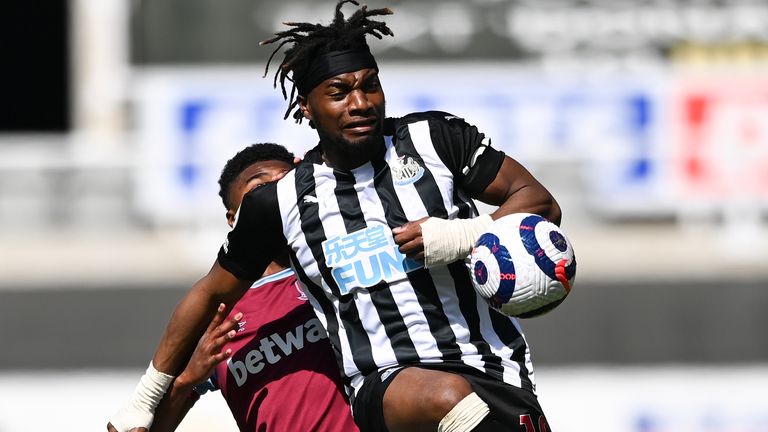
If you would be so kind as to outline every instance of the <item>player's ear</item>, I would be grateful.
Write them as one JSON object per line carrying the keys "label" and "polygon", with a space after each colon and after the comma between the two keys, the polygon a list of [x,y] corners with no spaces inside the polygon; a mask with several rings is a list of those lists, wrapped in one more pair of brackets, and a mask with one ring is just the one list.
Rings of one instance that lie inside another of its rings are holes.
{"label": "player's ear", "polygon": [[236,212],[228,209],[226,212],[226,216],[228,225],[232,228],[234,227]]}
{"label": "player's ear", "polygon": [[307,120],[312,121],[312,114],[307,102],[307,98],[304,96],[298,95],[297,100],[298,98],[299,106],[300,110],[304,118],[309,119]]}

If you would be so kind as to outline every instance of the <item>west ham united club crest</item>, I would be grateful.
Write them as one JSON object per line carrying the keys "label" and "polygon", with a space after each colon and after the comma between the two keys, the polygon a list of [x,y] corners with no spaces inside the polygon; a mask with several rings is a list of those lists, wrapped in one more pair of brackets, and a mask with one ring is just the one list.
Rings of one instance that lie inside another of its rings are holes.
{"label": "west ham united club crest", "polygon": [[421,178],[424,173],[424,168],[418,164],[418,162],[409,156],[400,156],[397,161],[390,166],[394,183],[401,186],[413,183]]}

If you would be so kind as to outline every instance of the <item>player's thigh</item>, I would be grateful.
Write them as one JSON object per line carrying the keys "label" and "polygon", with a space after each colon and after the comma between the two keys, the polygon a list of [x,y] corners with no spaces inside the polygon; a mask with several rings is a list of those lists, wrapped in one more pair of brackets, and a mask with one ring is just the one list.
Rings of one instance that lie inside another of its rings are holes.
{"label": "player's thigh", "polygon": [[393,379],[384,393],[382,408],[385,423],[390,432],[401,432],[431,430],[437,427],[438,423],[456,404],[473,391],[469,382],[463,377],[454,373],[416,367],[407,367],[400,371]]}

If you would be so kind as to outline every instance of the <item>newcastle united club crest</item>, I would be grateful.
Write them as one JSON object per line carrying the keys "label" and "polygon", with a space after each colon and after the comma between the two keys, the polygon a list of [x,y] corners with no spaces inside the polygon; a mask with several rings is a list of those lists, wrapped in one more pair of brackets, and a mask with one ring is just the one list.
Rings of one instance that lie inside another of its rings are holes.
{"label": "newcastle united club crest", "polygon": [[424,168],[418,164],[418,162],[409,156],[400,156],[390,167],[392,174],[394,183],[400,186],[407,185],[413,183],[422,177],[424,173]]}

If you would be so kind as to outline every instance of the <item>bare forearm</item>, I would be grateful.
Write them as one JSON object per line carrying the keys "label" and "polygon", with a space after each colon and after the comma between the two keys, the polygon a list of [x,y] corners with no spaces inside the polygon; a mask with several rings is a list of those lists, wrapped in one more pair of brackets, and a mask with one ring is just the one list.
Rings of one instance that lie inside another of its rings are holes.
{"label": "bare forearm", "polygon": [[215,313],[218,302],[213,298],[209,292],[198,289],[196,285],[189,294],[177,305],[161,339],[158,347],[153,358],[153,364],[158,370],[174,376],[179,374],[187,362],[198,341]]}
{"label": "bare forearm", "polygon": [[187,363],[197,343],[216,313],[219,303],[225,303],[229,308],[239,300],[250,285],[250,282],[238,280],[215,263],[210,273],[195,284],[190,291],[177,306],[168,324],[153,358],[153,364],[158,370],[175,376],[179,374]]}
{"label": "bare forearm", "polygon": [[156,410],[154,421],[149,432],[174,432],[178,426],[195,403],[198,398],[193,389],[195,387],[190,383],[185,382],[181,376],[173,384]]}

